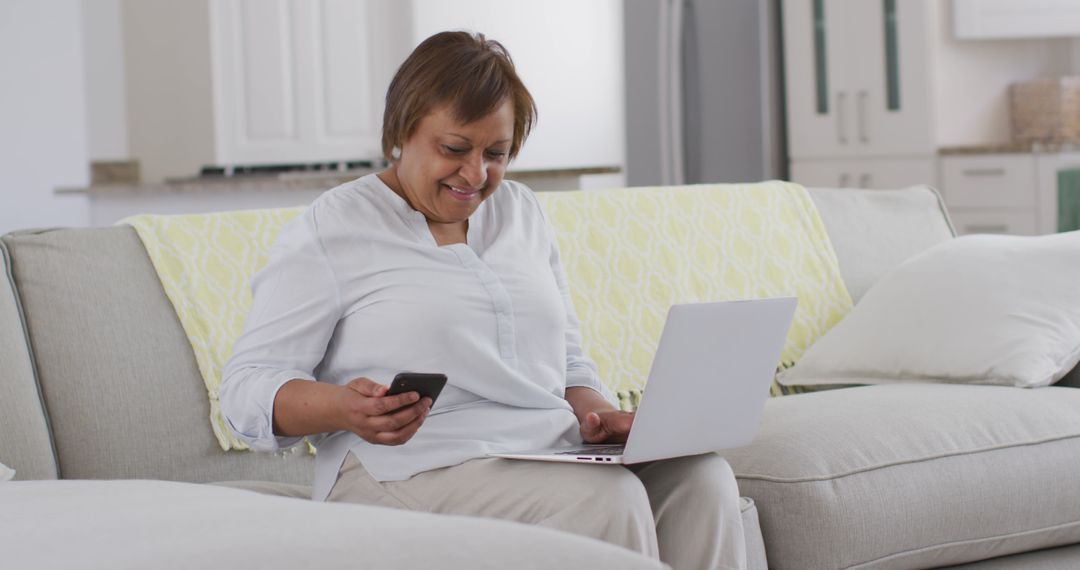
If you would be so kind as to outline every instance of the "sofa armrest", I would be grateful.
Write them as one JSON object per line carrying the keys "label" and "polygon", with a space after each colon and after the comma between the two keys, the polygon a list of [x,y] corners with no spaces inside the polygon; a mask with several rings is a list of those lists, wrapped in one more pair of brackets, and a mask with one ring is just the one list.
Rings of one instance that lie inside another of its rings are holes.
{"label": "sofa armrest", "polygon": [[4,561],[14,568],[54,567],[179,569],[209,567],[278,569],[363,567],[368,568],[531,569],[592,567],[659,570],[666,567],[658,561],[601,541],[541,527],[477,517],[438,515],[355,504],[332,504],[272,496],[214,486],[160,481],[135,480],[131,481],[37,481],[0,484],[0,501],[7,515],[0,520],[0,535],[6,539]]}

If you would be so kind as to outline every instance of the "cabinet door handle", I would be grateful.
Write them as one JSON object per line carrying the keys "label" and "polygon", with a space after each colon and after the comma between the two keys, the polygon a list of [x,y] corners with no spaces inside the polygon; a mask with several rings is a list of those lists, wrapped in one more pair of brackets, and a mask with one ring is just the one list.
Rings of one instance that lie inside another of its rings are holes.
{"label": "cabinet door handle", "polygon": [[999,168],[976,168],[966,169],[962,171],[962,175],[972,177],[995,176],[1003,176],[1007,173],[1004,168],[997,167]]}
{"label": "cabinet door handle", "polygon": [[870,143],[867,127],[867,118],[866,113],[869,94],[866,90],[859,90],[857,100],[857,120],[859,141],[864,144]]}
{"label": "cabinet door handle", "polygon": [[972,225],[966,225],[964,233],[1003,234],[1008,233],[1008,226],[1005,224],[974,224]]}
{"label": "cabinet door handle", "polygon": [[846,173],[842,173],[838,180],[838,184],[840,188],[844,188],[848,187],[850,180],[850,174]]}
{"label": "cabinet door handle", "polygon": [[848,143],[846,132],[846,123],[847,123],[845,110],[846,106],[846,92],[841,91],[837,93],[837,116],[836,120],[837,128],[837,139],[840,145],[845,145]]}
{"label": "cabinet door handle", "polygon": [[872,176],[868,173],[863,173],[860,177],[859,187],[866,189],[872,188],[873,182]]}

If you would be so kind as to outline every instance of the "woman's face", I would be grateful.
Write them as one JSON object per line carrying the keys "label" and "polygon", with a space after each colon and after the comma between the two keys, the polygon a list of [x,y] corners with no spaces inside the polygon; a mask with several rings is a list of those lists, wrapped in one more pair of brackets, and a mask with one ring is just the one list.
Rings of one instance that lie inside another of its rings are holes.
{"label": "woman's face", "polygon": [[510,101],[505,101],[496,111],[474,122],[462,124],[455,119],[450,109],[444,106],[436,108],[421,120],[415,133],[402,145],[400,157],[391,169],[394,173],[400,188],[393,188],[404,196],[412,207],[424,214],[429,221],[439,223],[456,223],[464,221],[476,210],[480,203],[494,192],[501,182],[506,168],[513,135],[514,121],[513,107]]}

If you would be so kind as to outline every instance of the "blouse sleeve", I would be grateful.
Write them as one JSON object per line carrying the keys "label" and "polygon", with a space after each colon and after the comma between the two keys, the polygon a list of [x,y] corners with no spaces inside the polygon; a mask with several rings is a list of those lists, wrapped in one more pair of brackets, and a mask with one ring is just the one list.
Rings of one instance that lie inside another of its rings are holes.
{"label": "blouse sleeve", "polygon": [[615,407],[619,407],[618,401],[601,381],[595,363],[584,353],[579,323],[570,294],[566,276],[560,258],[559,248],[552,228],[544,218],[550,243],[550,266],[563,302],[566,314],[566,329],[565,336],[567,369],[566,374],[566,387],[588,387],[597,392]]}
{"label": "blouse sleeve", "polygon": [[273,411],[276,394],[283,384],[294,379],[314,381],[313,372],[323,358],[340,314],[340,295],[337,282],[319,237],[314,207],[309,209],[284,227],[270,251],[267,264],[254,278],[252,284],[253,300],[244,331],[235,344],[233,354],[224,369],[219,395],[219,402],[225,421],[233,432],[255,450],[274,451],[293,446],[301,441],[301,437],[277,437],[273,432]]}

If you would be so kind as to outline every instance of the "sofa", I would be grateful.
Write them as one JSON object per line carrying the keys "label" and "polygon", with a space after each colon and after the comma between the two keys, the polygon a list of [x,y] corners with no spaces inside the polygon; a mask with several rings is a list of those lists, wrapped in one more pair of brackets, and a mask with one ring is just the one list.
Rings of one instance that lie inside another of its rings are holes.
{"label": "sofa", "polygon": [[[0,516],[0,534],[12,547],[18,566],[185,567],[216,561],[275,568],[307,563],[341,568],[360,558],[372,567],[660,567],[659,563],[596,541],[519,524],[306,501],[314,461],[308,453],[223,452],[210,431],[206,394],[192,349],[138,236],[131,227],[20,230],[0,237],[6,271],[0,277],[0,460],[17,471],[15,481],[0,484],[0,506],[17,516]],[[759,434],[750,446],[724,452],[740,485],[749,568],[1080,568],[1080,374],[1073,372],[1053,386],[1038,389],[929,383],[850,387],[776,397],[767,402]],[[808,189],[836,255],[844,284],[856,304],[880,277],[915,254],[955,236],[942,202],[933,189],[918,187],[900,190]]]}

